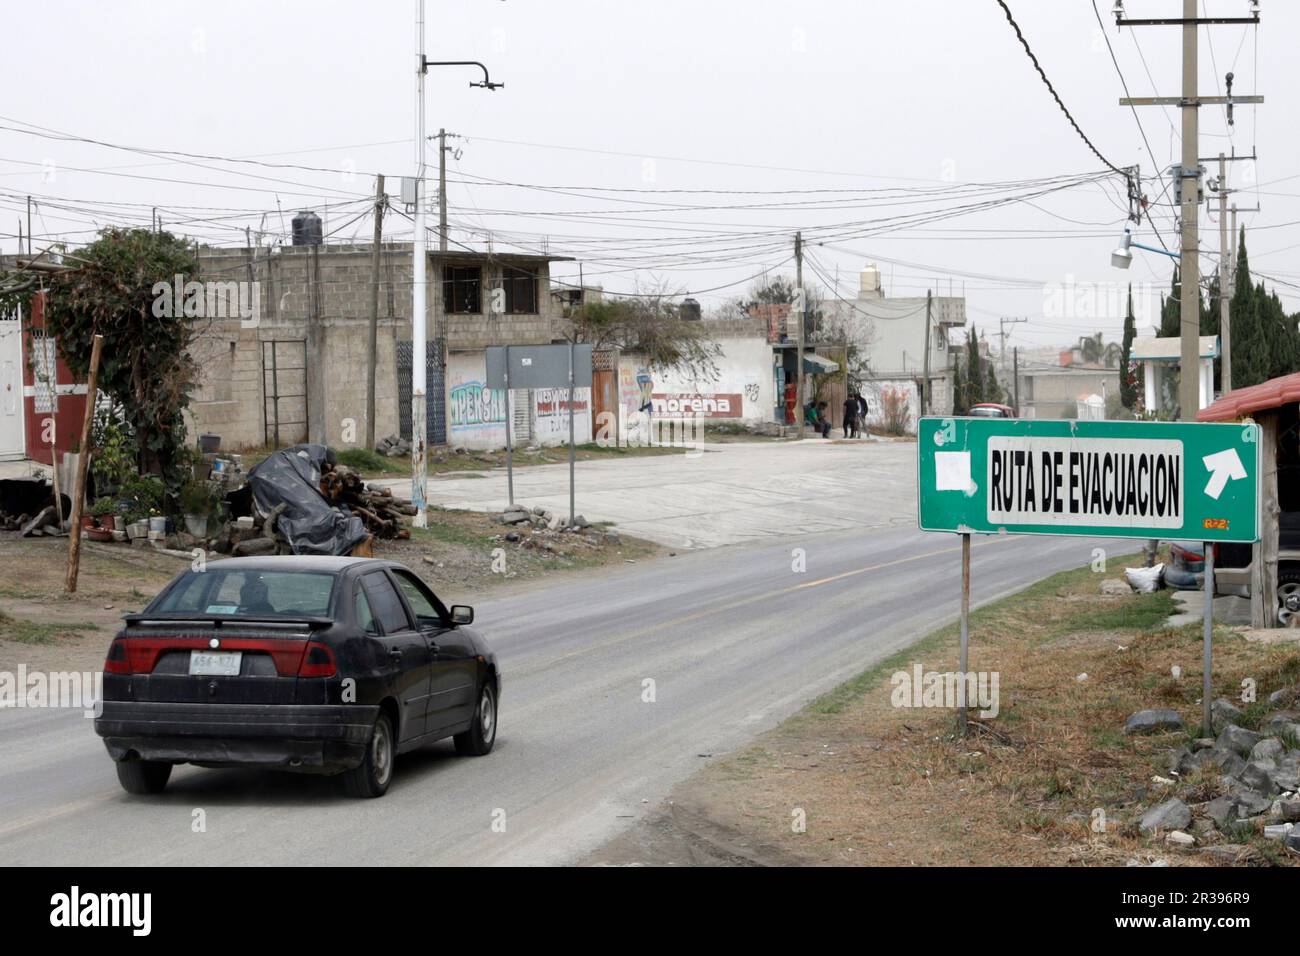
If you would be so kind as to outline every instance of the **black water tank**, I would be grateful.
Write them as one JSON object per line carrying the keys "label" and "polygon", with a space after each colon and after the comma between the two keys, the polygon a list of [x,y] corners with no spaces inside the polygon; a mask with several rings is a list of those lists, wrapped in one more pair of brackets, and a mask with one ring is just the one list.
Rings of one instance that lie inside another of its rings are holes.
{"label": "black water tank", "polygon": [[690,298],[685,298],[681,304],[680,311],[680,315],[683,320],[698,321],[702,320],[702,314],[701,307],[697,300]]}
{"label": "black water tank", "polygon": [[292,220],[292,244],[296,246],[303,245],[321,245],[323,236],[321,219],[314,212],[305,210],[298,213]]}

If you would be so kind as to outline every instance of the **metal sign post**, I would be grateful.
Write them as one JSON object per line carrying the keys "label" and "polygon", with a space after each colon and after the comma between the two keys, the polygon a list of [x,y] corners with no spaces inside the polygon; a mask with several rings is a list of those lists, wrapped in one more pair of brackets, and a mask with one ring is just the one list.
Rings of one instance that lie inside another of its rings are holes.
{"label": "metal sign post", "polygon": [[569,474],[570,494],[569,525],[573,527],[575,515],[575,471],[574,418],[574,380],[575,376],[574,361],[574,343],[570,342],[569,349],[568,388],[569,446]]}
{"label": "metal sign post", "polygon": [[1202,736],[1213,737],[1212,718],[1212,692],[1211,683],[1214,583],[1214,545],[1210,542],[1203,542],[1204,562],[1204,577],[1203,581],[1204,603],[1202,718]]}
{"label": "metal sign post", "polygon": [[513,489],[512,416],[509,368],[510,348],[507,344],[503,377],[505,396],[506,434],[508,497],[508,503],[512,508],[514,504]]}
{"label": "metal sign post", "polygon": [[[971,551],[971,535],[964,532],[961,536],[962,544],[962,589],[960,627],[959,673],[957,677],[957,688],[963,689],[967,686],[966,677],[968,668],[970,591],[971,571],[970,567]],[[967,730],[967,702],[964,698],[964,690],[958,690],[963,694],[962,704],[959,710],[959,726],[964,737]]]}
{"label": "metal sign post", "polygon": [[567,389],[569,410],[570,525],[576,515],[575,500],[575,389],[592,387],[592,345],[587,342],[530,346],[493,346],[486,349],[485,374],[487,389],[506,389],[506,427],[508,496],[513,506],[512,433],[510,389]]}
{"label": "metal sign post", "polygon": [[[1214,542],[1253,543],[1259,538],[1262,464],[1261,431],[1257,424],[1237,424],[949,418],[927,417],[918,423],[918,524],[922,530],[956,533],[962,537],[962,582],[960,678],[964,683],[969,661],[970,541],[971,533],[1061,535],[1116,538],[1202,540],[1205,552],[1203,669],[1203,733],[1211,735]],[[966,727],[964,707],[958,721]]]}

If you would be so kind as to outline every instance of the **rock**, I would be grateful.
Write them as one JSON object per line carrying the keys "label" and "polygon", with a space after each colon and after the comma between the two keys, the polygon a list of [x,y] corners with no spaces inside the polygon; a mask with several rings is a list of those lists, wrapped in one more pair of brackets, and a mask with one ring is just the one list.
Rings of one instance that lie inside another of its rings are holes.
{"label": "rock", "polygon": [[1276,738],[1269,737],[1260,741],[1251,749],[1250,756],[1252,760],[1258,760],[1265,759],[1274,761],[1284,756],[1286,749],[1284,744]]}
{"label": "rock", "polygon": [[1213,839],[1218,834],[1218,829],[1213,821],[1208,819],[1196,819],[1191,826],[1191,832],[1199,841],[1204,842]]}
{"label": "rock", "polygon": [[1179,774],[1185,772],[1183,768],[1193,766],[1193,758],[1191,752],[1184,747],[1178,747],[1165,752],[1158,764],[1165,772]]}
{"label": "rock", "polygon": [[1146,709],[1133,714],[1125,722],[1124,733],[1129,735],[1138,734],[1150,734],[1182,729],[1183,725],[1182,719],[1176,711],[1169,709]]}
{"label": "rock", "polygon": [[511,542],[518,542],[521,537],[518,532],[512,531],[507,533],[504,537],[506,541]]}
{"label": "rock", "polygon": [[1275,708],[1288,707],[1295,702],[1300,693],[1293,686],[1275,691],[1267,697],[1267,703],[1270,708]]}
{"label": "rock", "polygon": [[1116,596],[1131,595],[1134,591],[1125,580],[1119,579],[1105,579],[1101,582],[1100,589],[1100,593],[1105,596]]}
{"label": "rock", "polygon": [[1300,751],[1292,751],[1275,761],[1276,766],[1270,775],[1273,781],[1281,790],[1292,792],[1300,790]]}
{"label": "rock", "polygon": [[243,540],[234,545],[231,554],[237,556],[246,556],[268,554],[274,553],[277,548],[277,542],[274,538],[259,537]]}
{"label": "rock", "polygon": [[1200,808],[1215,825],[1222,829],[1230,822],[1236,818],[1237,800],[1234,796],[1226,795],[1214,799],[1205,804]]}
{"label": "rock", "polygon": [[1192,835],[1181,830],[1175,830],[1168,833],[1166,837],[1166,842],[1178,846],[1195,846],[1196,840]]}
{"label": "rock", "polygon": [[1198,766],[1202,767],[1213,766],[1219,768],[1228,778],[1235,778],[1245,769],[1246,761],[1233,751],[1216,746],[1209,749],[1196,752],[1192,757],[1191,766]]}
{"label": "rock", "polygon": [[1198,852],[1212,858],[1219,863],[1238,863],[1248,859],[1253,855],[1253,851],[1248,846],[1241,844],[1226,844],[1215,846],[1199,848]]}
{"label": "rock", "polygon": [[1216,742],[1217,746],[1244,756],[1250,753],[1252,749],[1261,739],[1261,735],[1231,723],[1220,734]]}
{"label": "rock", "polygon": [[1271,822],[1283,822],[1300,823],[1300,800],[1294,799],[1281,799],[1274,802],[1267,813]]}
{"label": "rock", "polygon": [[1280,789],[1273,780],[1273,773],[1277,768],[1274,761],[1265,759],[1251,761],[1241,772],[1240,777],[1243,784],[1265,795],[1271,795],[1277,793]]}
{"label": "rock", "polygon": [[1236,810],[1238,819],[1245,820],[1265,813],[1272,807],[1272,801],[1269,797],[1249,789],[1242,789],[1236,796]]}
{"label": "rock", "polygon": [[1192,819],[1191,811],[1183,801],[1175,797],[1151,808],[1144,813],[1139,823],[1140,831],[1149,835],[1158,831],[1180,830],[1189,825]]}
{"label": "rock", "polygon": [[1211,709],[1213,729],[1218,732],[1230,725],[1239,725],[1245,718],[1244,712],[1225,698],[1219,698],[1213,701]]}
{"label": "rock", "polygon": [[584,515],[578,514],[574,516],[574,517],[570,525],[575,528],[584,528],[589,527],[589,523]]}
{"label": "rock", "polygon": [[1262,721],[1260,725],[1261,732],[1265,735],[1272,736],[1290,732],[1294,733],[1294,727],[1300,724],[1300,711],[1292,710],[1284,710],[1271,714]]}
{"label": "rock", "polygon": [[617,545],[621,543],[621,539],[619,533],[613,530],[609,530],[604,533],[603,537],[606,544]]}
{"label": "rock", "polygon": [[502,518],[503,523],[508,524],[520,524],[530,521],[530,513],[522,511],[512,511],[503,513]]}
{"label": "rock", "polygon": [[532,509],[532,514],[539,516],[544,516],[546,513],[546,509],[541,506],[537,506]]}
{"label": "rock", "polygon": [[422,560],[424,563],[432,565],[436,563],[436,559],[429,555],[423,555]]}
{"label": "rock", "polygon": [[1215,746],[1215,742],[1213,738],[1196,738],[1192,743],[1192,751],[1199,751],[1213,748]]}
{"label": "rock", "polygon": [[1288,850],[1296,853],[1300,853],[1300,829],[1292,831],[1284,840],[1284,844]]}
{"label": "rock", "polygon": [[554,515],[548,520],[547,525],[548,529],[552,531],[557,531],[561,529],[563,525],[563,520],[559,515]]}

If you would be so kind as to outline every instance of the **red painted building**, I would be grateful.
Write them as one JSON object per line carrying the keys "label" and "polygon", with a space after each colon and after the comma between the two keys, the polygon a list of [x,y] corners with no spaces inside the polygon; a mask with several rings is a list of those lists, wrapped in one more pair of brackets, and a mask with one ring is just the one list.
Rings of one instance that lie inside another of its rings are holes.
{"label": "red painted building", "polygon": [[44,333],[44,293],[32,294],[27,308],[0,317],[0,460],[30,459],[52,465],[52,446],[67,452],[79,441],[85,410],[85,384],[77,381],[59,355],[56,341]]}

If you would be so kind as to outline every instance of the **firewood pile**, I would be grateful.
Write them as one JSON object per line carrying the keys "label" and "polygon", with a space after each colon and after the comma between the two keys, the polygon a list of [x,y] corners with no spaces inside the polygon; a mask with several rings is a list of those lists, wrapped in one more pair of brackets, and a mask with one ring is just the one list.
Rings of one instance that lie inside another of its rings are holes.
{"label": "firewood pile", "polygon": [[320,492],[331,505],[346,508],[361,519],[370,533],[382,539],[410,539],[408,518],[417,514],[417,508],[410,500],[395,496],[391,489],[367,486],[359,474],[344,465],[337,465],[321,474]]}

